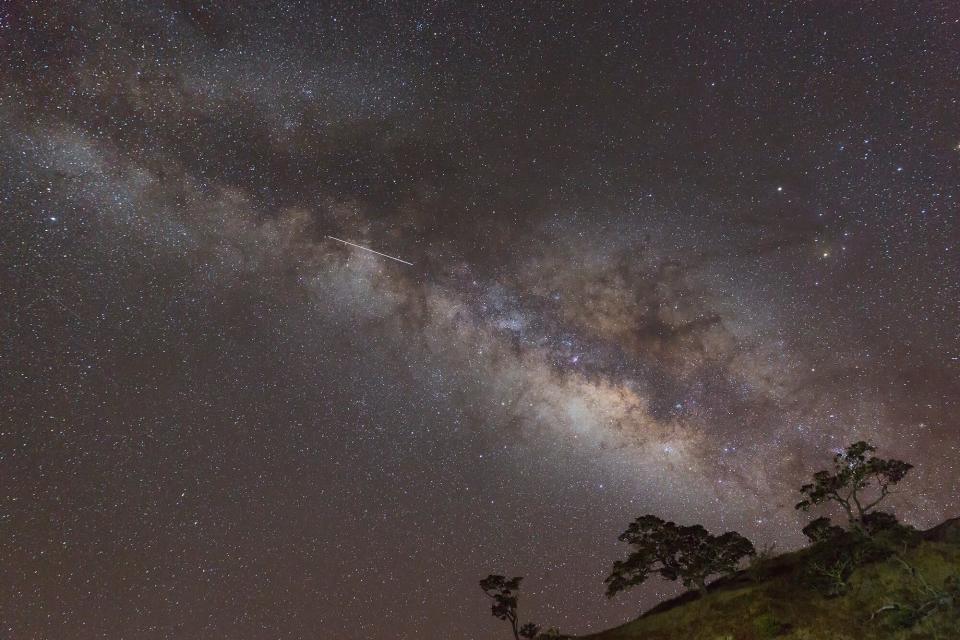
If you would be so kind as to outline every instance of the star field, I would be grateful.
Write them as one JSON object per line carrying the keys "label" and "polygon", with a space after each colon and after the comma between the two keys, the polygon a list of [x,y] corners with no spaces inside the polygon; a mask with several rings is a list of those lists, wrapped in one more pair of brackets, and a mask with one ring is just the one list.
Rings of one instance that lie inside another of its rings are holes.
{"label": "star field", "polygon": [[[503,634],[476,582],[489,573],[523,575],[522,616],[573,634],[623,623],[678,589],[658,581],[609,601],[601,583],[622,550],[615,537],[644,512],[717,531],[736,529],[760,546],[799,547],[807,517],[794,511],[798,486],[837,450],[860,438],[916,466],[892,509],[908,524],[929,527],[960,512],[960,57],[960,5],[950,3],[613,2],[609,3],[67,2],[0,3],[0,559],[0,636],[20,638],[489,638]],[[329,240],[331,235],[413,263],[402,264]]]}

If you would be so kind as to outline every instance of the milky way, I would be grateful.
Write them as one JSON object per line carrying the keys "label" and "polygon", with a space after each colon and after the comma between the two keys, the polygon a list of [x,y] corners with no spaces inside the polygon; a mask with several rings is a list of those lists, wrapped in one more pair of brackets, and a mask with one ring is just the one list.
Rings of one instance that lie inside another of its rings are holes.
{"label": "milky way", "polygon": [[[577,634],[621,623],[678,589],[660,582],[608,601],[601,581],[620,552],[616,536],[632,518],[647,512],[789,549],[801,543],[796,487],[837,449],[859,438],[917,466],[894,508],[902,520],[923,528],[958,514],[960,359],[960,9],[954,2],[715,6],[670,2],[592,6],[350,3],[23,2],[0,5],[0,157],[2,314],[0,464],[0,622],[10,638],[485,638],[501,633],[476,582],[489,573],[524,575],[523,616]],[[403,264],[333,241],[328,235],[403,259]]]}

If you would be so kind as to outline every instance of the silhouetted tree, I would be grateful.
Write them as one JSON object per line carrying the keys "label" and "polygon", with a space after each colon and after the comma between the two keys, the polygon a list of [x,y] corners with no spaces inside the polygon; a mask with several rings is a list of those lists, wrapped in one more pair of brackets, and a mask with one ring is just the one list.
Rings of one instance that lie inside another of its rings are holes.
{"label": "silhouetted tree", "polygon": [[743,558],[755,554],[754,545],[737,532],[728,532],[718,536],[712,535],[701,525],[681,526],[652,515],[645,515],[634,520],[618,539],[635,548],[625,561],[615,561],[611,575],[606,578],[608,598],[643,582],[654,572],[669,580],[680,579],[687,588],[696,587],[702,595],[706,593],[706,579],[712,575],[731,573]]}
{"label": "silhouetted tree", "polygon": [[818,517],[812,521],[802,529],[802,533],[813,543],[829,540],[835,538],[844,532],[843,528],[832,524],[831,518],[825,517]]}
{"label": "silhouetted tree", "polygon": [[891,487],[901,481],[912,467],[909,463],[893,459],[887,460],[874,457],[875,448],[866,442],[860,441],[850,445],[845,451],[834,455],[834,467],[832,471],[822,470],[814,474],[812,483],[803,485],[800,490],[805,497],[795,508],[807,511],[813,506],[828,502],[834,502],[842,507],[848,518],[851,527],[861,531],[865,529],[864,521],[870,511],[892,493]]}
{"label": "silhouetted tree", "polygon": [[480,581],[480,586],[484,593],[494,601],[491,608],[492,615],[497,618],[509,622],[515,640],[522,638],[533,640],[538,634],[540,627],[531,621],[519,627],[517,608],[518,604],[518,597],[516,593],[519,589],[522,577],[515,577],[508,579],[501,575],[491,575]]}
{"label": "silhouetted tree", "polygon": [[882,511],[872,511],[865,515],[862,523],[865,530],[871,535],[881,531],[891,529],[897,526],[899,523],[896,517],[890,513]]}

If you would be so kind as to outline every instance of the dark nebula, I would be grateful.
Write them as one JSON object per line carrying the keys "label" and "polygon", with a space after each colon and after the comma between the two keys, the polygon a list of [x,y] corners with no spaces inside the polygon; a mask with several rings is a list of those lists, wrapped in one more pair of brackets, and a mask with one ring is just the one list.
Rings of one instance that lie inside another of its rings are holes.
{"label": "dark nebula", "polygon": [[[907,523],[927,527],[960,511],[960,4],[953,2],[662,2],[610,3],[110,2],[36,0],[0,3],[0,310],[0,636],[7,638],[335,638],[339,639],[488,638],[502,632],[476,582],[491,571],[524,576],[524,616],[577,634],[626,621],[678,588],[663,582],[608,601],[601,582],[621,550],[615,537],[633,517],[647,512],[789,549],[801,542],[796,488],[837,449],[859,438],[918,466],[895,510]],[[409,266],[328,240],[329,234],[414,263]]]}

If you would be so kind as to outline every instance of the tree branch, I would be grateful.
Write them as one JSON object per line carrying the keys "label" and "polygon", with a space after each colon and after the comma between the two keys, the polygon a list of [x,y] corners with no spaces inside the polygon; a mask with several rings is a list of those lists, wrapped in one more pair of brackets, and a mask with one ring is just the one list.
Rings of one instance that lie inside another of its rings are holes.
{"label": "tree branch", "polygon": [[864,508],[864,512],[874,507],[887,497],[891,493],[889,489],[889,484],[880,484],[881,491],[881,495],[875,500],[869,504]]}
{"label": "tree branch", "polygon": [[886,605],[878,609],[871,614],[870,619],[871,621],[875,619],[876,616],[886,611],[893,610],[901,609],[901,605],[897,604],[889,604],[891,605]]}

